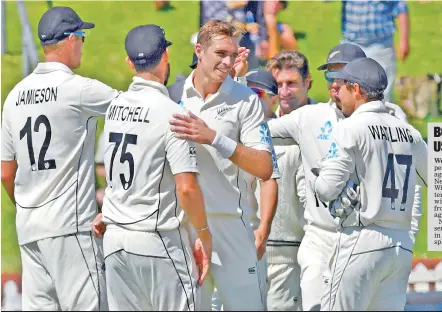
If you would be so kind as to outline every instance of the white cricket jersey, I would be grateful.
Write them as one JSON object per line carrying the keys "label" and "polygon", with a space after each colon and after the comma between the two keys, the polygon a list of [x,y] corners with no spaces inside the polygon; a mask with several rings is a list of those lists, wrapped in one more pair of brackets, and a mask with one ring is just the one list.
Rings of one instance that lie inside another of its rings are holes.
{"label": "white cricket jersey", "polygon": [[33,72],[15,86],[4,103],[2,130],[2,161],[17,160],[18,166],[15,181],[15,195],[17,211],[16,222],[19,245],[42,239],[90,230],[92,221],[97,212],[94,182],[94,151],[96,128],[96,117],[104,115],[112,99],[118,96],[119,92],[96,80],[83,77],[75,74],[64,64],[54,62],[38,63]]}
{"label": "white cricket jersey", "polygon": [[389,109],[380,101],[372,101],[362,105],[348,118],[340,122],[336,127],[327,157],[322,164],[320,174],[314,185],[319,198],[325,201],[336,199],[343,189],[346,182],[351,179],[360,185],[361,197],[361,207],[357,217],[359,225],[365,226],[372,224],[396,230],[410,230],[417,175],[426,183],[427,179],[427,147],[420,134],[415,128],[389,113]]}
{"label": "white cricket jersey", "polygon": [[318,162],[322,160],[327,153],[331,143],[331,136],[338,122],[345,118],[341,111],[331,101],[327,103],[319,103],[312,105],[305,105],[295,110],[288,114],[276,119],[272,119],[268,121],[269,127],[275,147],[295,144],[299,145],[305,177],[305,190],[306,201],[304,217],[307,222],[312,223],[325,229],[334,230],[338,228],[338,221],[331,216],[327,208],[328,202],[321,202],[315,195],[314,190],[310,187],[316,178],[310,169],[318,167]]}
{"label": "white cricket jersey", "polygon": [[98,164],[104,164],[104,152],[106,145],[106,139],[104,133],[105,132],[101,132],[100,137],[99,135],[97,147],[95,154],[95,163]]}
{"label": "white cricket jersey", "polygon": [[[186,109],[203,119],[210,128],[246,146],[271,153],[272,147],[270,135],[267,124],[264,118],[264,110],[256,94],[247,87],[236,82],[228,75],[217,92],[204,100],[193,85],[194,70],[185,81],[181,94],[174,93],[178,88],[169,88],[170,97],[176,101]],[[212,146],[197,144],[196,148],[198,165],[200,170],[199,183],[203,193],[207,214],[226,214],[242,216],[245,210],[250,209],[246,196],[247,188],[242,170],[230,160],[225,158]]]}
{"label": "white cricket jersey", "polygon": [[172,114],[176,113],[187,114],[184,110],[170,99],[166,87],[159,83],[138,77],[134,77],[128,91],[123,93],[111,103],[105,117],[104,135],[106,139],[106,145],[104,155],[107,185],[102,210],[104,223],[108,224],[108,228],[117,227],[137,231],[169,231],[178,228],[184,217],[184,212],[177,202],[176,187],[174,175],[187,172],[198,172],[196,163],[195,146],[190,142],[176,138],[170,128],[169,120],[173,119]]}

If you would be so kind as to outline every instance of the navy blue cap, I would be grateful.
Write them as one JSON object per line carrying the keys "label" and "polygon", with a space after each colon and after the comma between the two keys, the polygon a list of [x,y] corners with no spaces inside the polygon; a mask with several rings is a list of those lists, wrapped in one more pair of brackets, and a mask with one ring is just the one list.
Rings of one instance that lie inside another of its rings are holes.
{"label": "navy blue cap", "polygon": [[365,52],[357,45],[348,43],[344,43],[336,46],[331,49],[328,55],[326,63],[318,67],[318,70],[325,70],[328,65],[335,64],[347,64],[352,61],[359,58],[365,58],[366,56]]}
{"label": "navy blue cap", "polygon": [[192,69],[195,69],[197,67],[198,59],[196,54],[194,52],[193,55],[193,59],[191,65],[188,66]]}
{"label": "navy blue cap", "polygon": [[135,65],[146,67],[158,63],[167,47],[173,44],[165,39],[165,32],[163,28],[157,25],[149,24],[145,25],[138,26],[130,30],[125,39],[125,48],[128,56]]}
{"label": "navy blue cap", "polygon": [[68,32],[73,32],[84,29],[90,29],[95,27],[94,23],[83,22],[76,12],[72,8],[66,7],[53,7],[44,13],[39,22],[38,27],[38,35],[40,40],[43,45],[48,45],[55,44],[69,36],[64,33]]}
{"label": "navy blue cap", "polygon": [[327,77],[335,79],[342,79],[346,81],[359,84],[363,88],[368,90],[366,91],[384,91],[388,84],[388,80],[386,72],[380,64],[374,60],[370,58],[361,58],[353,61],[344,66],[342,70],[335,72],[328,72]]}
{"label": "navy blue cap", "polygon": [[248,72],[245,77],[246,77],[247,82],[251,82],[254,83],[259,84],[264,87],[266,91],[269,91],[276,95],[278,94],[278,86],[276,81],[271,72],[268,71],[263,69],[256,69]]}

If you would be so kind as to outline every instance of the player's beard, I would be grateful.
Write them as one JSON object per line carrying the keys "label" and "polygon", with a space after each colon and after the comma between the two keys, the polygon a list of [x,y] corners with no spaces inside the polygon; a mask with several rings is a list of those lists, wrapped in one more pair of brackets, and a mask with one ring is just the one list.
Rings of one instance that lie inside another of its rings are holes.
{"label": "player's beard", "polygon": [[164,85],[167,86],[168,80],[170,76],[170,63],[168,63],[167,66],[166,79],[165,77]]}

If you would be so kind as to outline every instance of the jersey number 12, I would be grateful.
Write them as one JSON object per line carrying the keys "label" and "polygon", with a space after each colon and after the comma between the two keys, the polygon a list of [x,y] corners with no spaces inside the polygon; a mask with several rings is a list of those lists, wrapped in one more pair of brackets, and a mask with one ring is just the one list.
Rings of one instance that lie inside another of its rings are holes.
{"label": "jersey number 12", "polygon": [[[405,211],[405,206],[407,198],[408,186],[409,181],[409,177],[412,161],[412,156],[410,155],[397,154],[395,155],[391,153],[388,156],[387,166],[383,181],[382,192],[382,197],[391,199],[391,209],[395,211],[395,201],[398,197],[399,189],[396,189],[395,175],[394,162],[394,158],[396,158],[396,162],[400,165],[406,166],[405,179],[403,187],[403,193],[402,195],[400,211]],[[388,180],[390,180],[390,187],[387,187]]]}
{"label": "jersey number 12", "polygon": [[120,163],[123,164],[128,161],[129,169],[129,177],[127,181],[123,173],[120,173],[120,180],[122,184],[124,190],[128,190],[132,184],[134,176],[134,162],[133,155],[129,152],[126,151],[128,144],[137,145],[137,135],[111,132],[109,134],[109,142],[115,143],[114,148],[112,152],[110,164],[109,177],[110,185],[112,188],[112,181],[114,160],[118,149],[122,141],[123,143],[122,149],[120,157]]}
{"label": "jersey number 12", "polygon": [[[24,126],[20,131],[20,140],[22,140],[26,135],[27,139],[27,145],[31,168],[31,171],[56,169],[56,163],[54,159],[45,160],[45,158],[51,139],[52,134],[51,127],[49,120],[46,115],[39,115],[35,121],[34,127],[32,127],[32,118],[28,117],[26,122]],[[42,124],[44,125],[45,129],[45,138],[38,157],[38,162],[36,166],[33,144],[33,132],[39,132]]]}

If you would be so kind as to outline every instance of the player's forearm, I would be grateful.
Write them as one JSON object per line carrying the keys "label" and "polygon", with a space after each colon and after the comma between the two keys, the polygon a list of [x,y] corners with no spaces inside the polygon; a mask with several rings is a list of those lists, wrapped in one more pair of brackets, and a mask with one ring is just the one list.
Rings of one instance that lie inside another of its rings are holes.
{"label": "player's forearm", "polygon": [[17,167],[17,162],[15,161],[2,161],[1,176],[2,183],[7,193],[11,200],[11,201],[15,203],[14,188],[15,190],[15,179]]}
{"label": "player's forearm", "polygon": [[250,147],[247,147],[241,144],[237,144],[235,151],[229,159],[239,167],[254,176],[266,181],[272,176],[273,170],[273,165],[272,160],[271,153],[262,150],[258,150]]}
{"label": "player's forearm", "polygon": [[269,179],[269,180],[261,182],[260,203],[260,227],[268,236],[271,230],[272,222],[276,211],[278,200],[278,185],[275,179]]}
{"label": "player's forearm", "polygon": [[227,6],[231,9],[236,9],[244,7],[247,3],[249,1],[239,0],[235,0],[231,1],[225,1],[227,2]]}
{"label": "player's forearm", "polygon": [[403,44],[407,44],[408,46],[409,40],[409,16],[407,12],[402,12],[404,13],[401,13],[397,16],[399,28],[400,40]]}
{"label": "player's forearm", "polygon": [[193,227],[196,229],[199,236],[203,241],[210,232],[206,230],[202,231],[198,230],[206,229],[208,226],[203,197],[200,189],[198,184],[196,174],[192,174],[188,173],[194,177],[188,179],[187,183],[177,183],[177,192],[178,200]]}

